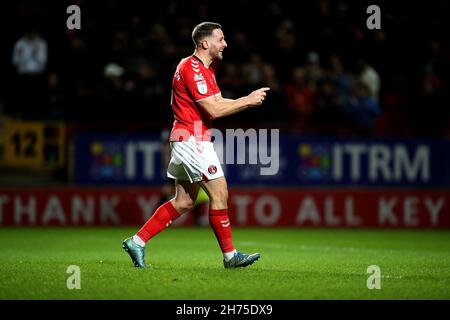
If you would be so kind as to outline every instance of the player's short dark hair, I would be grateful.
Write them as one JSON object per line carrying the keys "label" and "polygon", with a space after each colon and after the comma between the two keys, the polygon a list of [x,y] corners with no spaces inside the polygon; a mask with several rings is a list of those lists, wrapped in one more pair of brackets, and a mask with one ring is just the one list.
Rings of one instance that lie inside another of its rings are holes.
{"label": "player's short dark hair", "polygon": [[192,38],[195,45],[197,46],[204,38],[212,35],[213,30],[218,29],[222,29],[222,27],[220,24],[212,22],[202,22],[194,27],[192,34]]}

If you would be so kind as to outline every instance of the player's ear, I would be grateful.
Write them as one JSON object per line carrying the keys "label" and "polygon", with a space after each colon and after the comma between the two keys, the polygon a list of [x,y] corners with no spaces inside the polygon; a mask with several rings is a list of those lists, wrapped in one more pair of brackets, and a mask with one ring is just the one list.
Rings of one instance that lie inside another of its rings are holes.
{"label": "player's ear", "polygon": [[209,48],[209,44],[207,40],[206,39],[202,41],[201,44],[202,48],[205,50]]}

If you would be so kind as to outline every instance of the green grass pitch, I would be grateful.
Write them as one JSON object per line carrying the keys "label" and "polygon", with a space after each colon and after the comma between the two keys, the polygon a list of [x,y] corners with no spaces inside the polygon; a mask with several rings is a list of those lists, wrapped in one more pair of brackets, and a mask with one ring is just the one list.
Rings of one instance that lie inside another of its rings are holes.
{"label": "green grass pitch", "polygon": [[[40,228],[32,229],[6,228],[0,229],[0,299],[167,299],[171,300],[200,299],[284,299],[288,300],[307,299],[450,299],[450,231],[359,230],[293,229],[255,229],[233,228],[234,245],[243,252],[261,252],[261,259],[247,269],[223,269],[222,257],[212,230],[208,228],[173,228],[166,230],[151,240],[146,249],[146,260],[152,267],[144,270],[134,268],[128,256],[121,248],[122,240],[136,231],[136,228]],[[68,290],[66,283],[71,274],[66,272],[69,265],[79,265],[81,273],[81,289]],[[381,273],[381,289],[367,289],[367,280],[369,276],[366,269],[371,265],[379,266]]]}

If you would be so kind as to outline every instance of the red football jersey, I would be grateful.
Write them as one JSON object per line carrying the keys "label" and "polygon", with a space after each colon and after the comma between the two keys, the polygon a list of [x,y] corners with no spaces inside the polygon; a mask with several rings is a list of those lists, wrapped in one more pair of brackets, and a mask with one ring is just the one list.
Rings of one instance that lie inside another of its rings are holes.
{"label": "red football jersey", "polygon": [[212,127],[212,119],[197,103],[198,101],[220,93],[216,80],[214,71],[211,67],[207,68],[200,59],[193,55],[192,56],[182,59],[177,68],[173,78],[172,87],[172,94],[171,105],[175,118],[170,136],[170,141],[183,141],[188,139],[190,135],[194,135],[197,140],[211,140],[205,135],[205,131]]}

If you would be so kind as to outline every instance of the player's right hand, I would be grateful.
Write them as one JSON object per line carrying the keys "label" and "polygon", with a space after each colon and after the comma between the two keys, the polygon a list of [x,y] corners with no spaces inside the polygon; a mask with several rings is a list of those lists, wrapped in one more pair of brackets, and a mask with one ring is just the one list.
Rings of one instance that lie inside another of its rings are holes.
{"label": "player's right hand", "polygon": [[249,104],[252,106],[258,106],[262,104],[262,103],[265,99],[266,95],[266,91],[270,90],[270,88],[268,87],[264,87],[254,91],[249,95],[248,96],[249,100]]}

